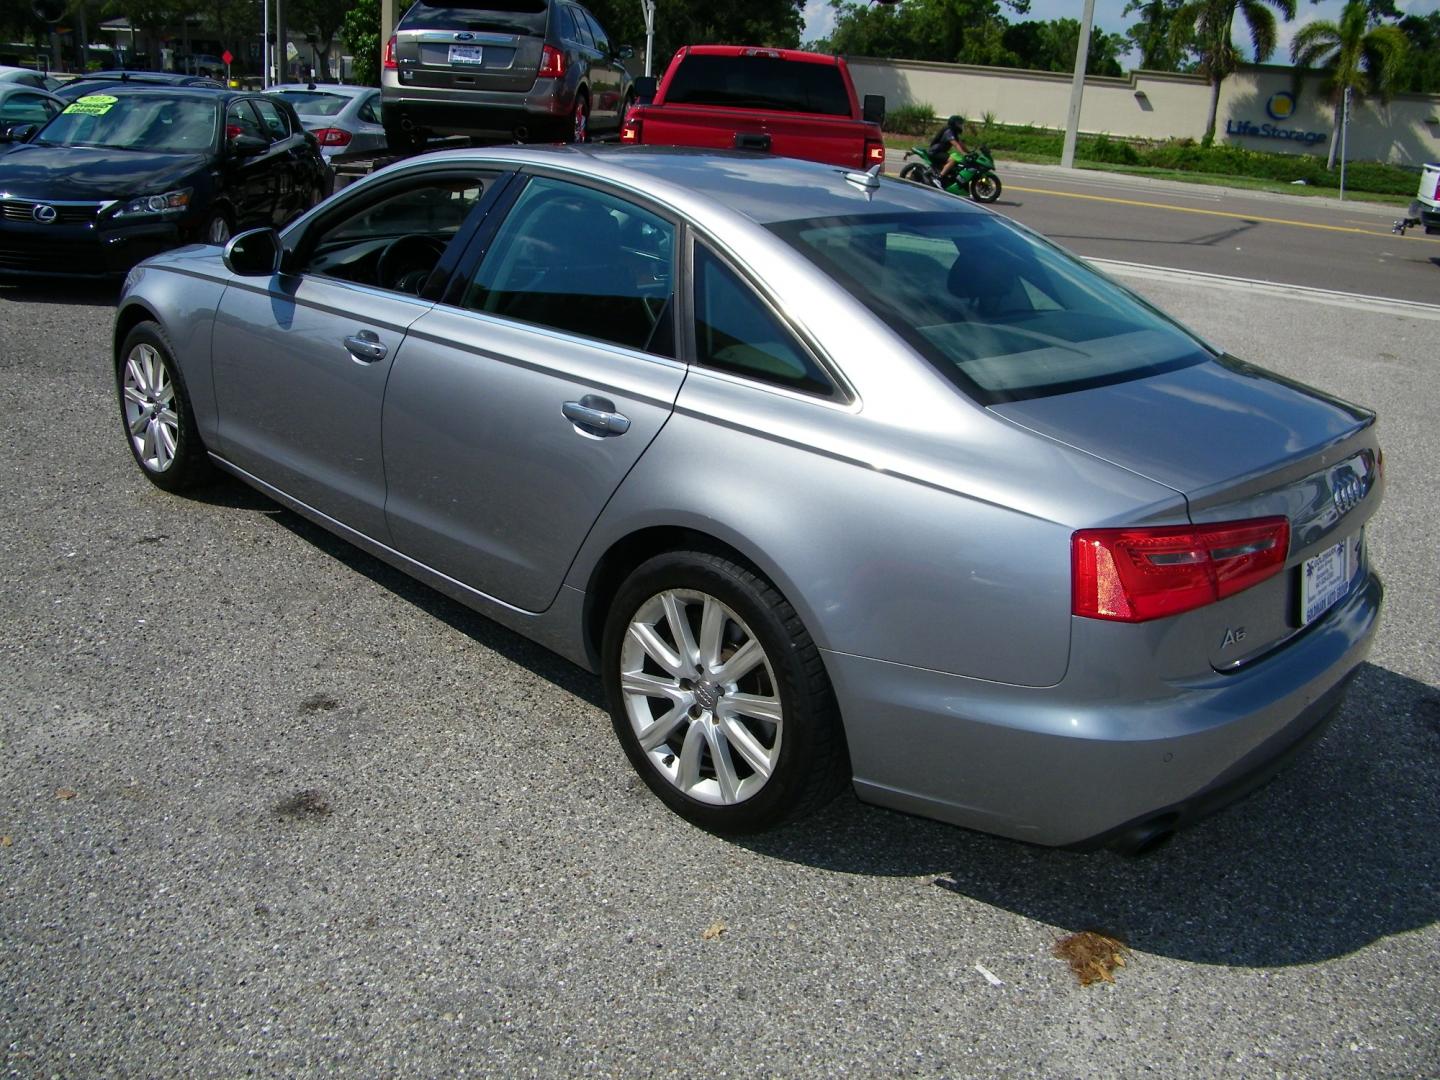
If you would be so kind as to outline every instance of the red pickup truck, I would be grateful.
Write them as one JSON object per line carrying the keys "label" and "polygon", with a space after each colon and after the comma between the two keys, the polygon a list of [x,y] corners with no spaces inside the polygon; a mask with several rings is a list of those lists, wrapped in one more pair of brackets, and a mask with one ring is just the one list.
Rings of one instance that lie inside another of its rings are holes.
{"label": "red pickup truck", "polygon": [[716,45],[683,46],[672,60],[656,90],[655,79],[636,79],[635,86],[640,103],[631,108],[621,129],[620,143],[755,150],[858,169],[884,164],[885,152],[880,124],[884,113],[884,97],[868,94],[861,106],[843,58],[794,50]]}

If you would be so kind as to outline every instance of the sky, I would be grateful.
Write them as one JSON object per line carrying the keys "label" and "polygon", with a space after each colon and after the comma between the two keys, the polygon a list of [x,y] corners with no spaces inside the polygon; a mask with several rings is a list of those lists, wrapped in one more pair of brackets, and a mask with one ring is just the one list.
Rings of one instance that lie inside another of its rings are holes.
{"label": "sky", "polygon": [[[1288,63],[1290,39],[1304,24],[1319,19],[1337,20],[1345,0],[1322,0],[1318,4],[1306,0],[1296,0],[1296,18],[1289,23],[1279,22],[1279,44],[1271,62]],[[1082,0],[1031,0],[1030,13],[1022,17],[1015,16],[1007,9],[1002,9],[1010,21],[1036,20],[1043,21],[1064,17],[1079,19],[1083,9]],[[801,40],[811,40],[825,36],[833,28],[835,12],[827,0],[807,0],[805,10],[806,26]],[[1120,33],[1138,16],[1123,16],[1128,0],[1095,0],[1095,23],[1108,33]],[[1437,0],[1399,0],[1397,6],[1403,11],[1413,14],[1423,14],[1436,10]],[[1243,26],[1235,32],[1237,42],[1246,41]],[[1138,57],[1125,60],[1128,64]]]}

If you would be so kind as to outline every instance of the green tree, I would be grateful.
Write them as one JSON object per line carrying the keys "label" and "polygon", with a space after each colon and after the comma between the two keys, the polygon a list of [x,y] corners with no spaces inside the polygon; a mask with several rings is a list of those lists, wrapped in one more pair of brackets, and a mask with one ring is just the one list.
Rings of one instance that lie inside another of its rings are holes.
{"label": "green tree", "polygon": [[316,40],[315,51],[316,67],[319,73],[328,73],[332,45],[336,36],[341,30],[352,7],[352,0],[290,0],[286,7],[287,21],[291,27],[297,29],[304,28],[305,33],[314,35]]}
{"label": "green tree", "polygon": [[1198,59],[1197,72],[1208,79],[1212,91],[1202,145],[1210,146],[1214,139],[1221,83],[1235,70],[1241,55],[1232,40],[1232,26],[1238,11],[1249,29],[1255,62],[1262,63],[1273,54],[1277,43],[1277,26],[1272,6],[1289,22],[1295,15],[1295,0],[1186,0],[1175,13],[1172,23],[1172,41],[1177,47],[1189,39]]}
{"label": "green tree", "polygon": [[1123,12],[1126,16],[1139,13],[1140,19],[1127,29],[1125,35],[1131,46],[1140,52],[1140,67],[1145,70],[1162,71],[1180,71],[1189,52],[1188,39],[1182,35],[1178,39],[1173,30],[1175,17],[1184,0],[1130,0]]}
{"label": "green tree", "polygon": [[1440,93],[1440,10],[1423,16],[1406,16],[1399,21],[1398,28],[1406,37],[1408,45],[1400,74],[1397,78],[1395,88],[1396,92],[1425,93]]}
{"label": "green tree", "polygon": [[353,75],[356,82],[363,85],[380,85],[380,0],[354,0],[353,6],[345,15],[341,34],[354,59],[353,66]]}
{"label": "green tree", "polygon": [[1028,12],[1030,0],[937,0],[909,0],[893,5],[877,5],[849,0],[831,0],[839,13],[830,44],[834,51],[852,54],[953,62],[1017,65],[1018,57],[1003,42],[1009,25],[1001,9],[1022,15]]}
{"label": "green tree", "polygon": [[1306,68],[1319,67],[1323,72],[1322,88],[1332,102],[1334,115],[1327,165],[1327,170],[1334,167],[1345,92],[1349,90],[1354,101],[1373,94],[1387,101],[1400,74],[1407,47],[1405,35],[1395,26],[1370,26],[1370,14],[1364,0],[1352,0],[1344,8],[1338,22],[1318,21],[1301,28],[1292,42],[1291,57],[1297,68],[1297,77]]}

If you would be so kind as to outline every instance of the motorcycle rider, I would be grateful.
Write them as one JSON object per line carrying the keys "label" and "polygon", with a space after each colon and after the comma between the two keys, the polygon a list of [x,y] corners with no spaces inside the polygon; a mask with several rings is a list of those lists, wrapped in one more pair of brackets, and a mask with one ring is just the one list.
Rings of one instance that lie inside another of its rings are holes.
{"label": "motorcycle rider", "polygon": [[[935,136],[929,148],[932,165],[939,167],[939,174],[942,186],[947,185],[949,175],[955,168],[958,160],[970,151],[963,140],[964,118],[959,115],[951,115],[948,119],[945,127]],[[943,154],[945,160],[943,166],[937,166]]]}

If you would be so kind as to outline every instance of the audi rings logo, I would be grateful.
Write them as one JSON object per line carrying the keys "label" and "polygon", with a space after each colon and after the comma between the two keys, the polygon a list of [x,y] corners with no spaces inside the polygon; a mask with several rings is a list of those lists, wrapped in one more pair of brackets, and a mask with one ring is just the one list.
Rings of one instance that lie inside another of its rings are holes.
{"label": "audi rings logo", "polygon": [[31,210],[32,217],[37,223],[44,224],[52,224],[58,219],[58,212],[54,206],[43,204],[38,204]]}
{"label": "audi rings logo", "polygon": [[1352,476],[1340,482],[1335,488],[1333,494],[1333,501],[1339,513],[1343,515],[1355,507],[1364,497],[1366,493],[1366,487],[1361,480]]}

